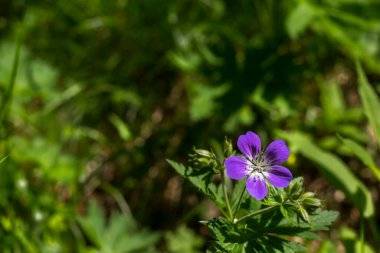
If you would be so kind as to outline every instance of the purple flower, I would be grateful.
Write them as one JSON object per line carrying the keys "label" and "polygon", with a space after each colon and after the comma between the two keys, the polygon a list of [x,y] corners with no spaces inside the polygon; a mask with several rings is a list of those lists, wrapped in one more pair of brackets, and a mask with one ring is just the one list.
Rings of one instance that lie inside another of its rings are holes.
{"label": "purple flower", "polygon": [[258,200],[262,200],[267,194],[268,190],[266,181],[267,181],[274,186],[280,188],[287,187],[292,179],[292,173],[286,168],[279,165],[285,162],[288,158],[289,154],[289,150],[286,144],[283,140],[276,140],[271,143],[263,153],[261,150],[261,142],[259,137],[254,133],[249,131],[244,135],[240,136],[237,143],[239,150],[243,153],[244,157],[238,156],[232,156],[226,159],[224,164],[227,169],[227,174],[231,179],[240,180],[247,176],[246,187],[251,196]]}

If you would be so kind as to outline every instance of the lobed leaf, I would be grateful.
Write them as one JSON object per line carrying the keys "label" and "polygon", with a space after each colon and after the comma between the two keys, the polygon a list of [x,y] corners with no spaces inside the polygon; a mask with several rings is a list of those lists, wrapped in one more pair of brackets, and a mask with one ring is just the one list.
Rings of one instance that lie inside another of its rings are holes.
{"label": "lobed leaf", "polygon": [[94,202],[90,202],[88,212],[86,216],[78,216],[77,220],[87,239],[101,252],[123,253],[142,252],[156,252],[154,249],[154,244],[159,240],[159,234],[150,232],[146,230],[138,230],[134,225],[134,221],[124,214],[118,213],[112,213],[108,222],[106,224],[105,216],[101,208],[97,206]]}
{"label": "lobed leaf", "polygon": [[334,211],[323,211],[319,209],[314,214],[310,214],[310,223],[299,220],[293,214],[292,221],[283,219],[281,212],[277,211],[247,220],[247,223],[240,226],[235,226],[226,219],[220,217],[209,222],[207,225],[216,241],[215,243],[211,245],[210,252],[250,252],[254,253],[259,252],[303,252],[307,249],[302,245],[286,239],[287,238],[296,236],[305,239],[320,239],[316,232],[326,230],[336,220],[338,213]]}
{"label": "lobed leaf", "polygon": [[208,175],[201,177],[197,174],[194,175],[190,167],[186,167],[182,164],[176,162],[169,159],[165,160],[182,176],[187,179],[196,187],[203,193],[207,196],[223,211],[225,207],[222,188],[221,186],[217,186],[211,182],[211,178],[208,178]]}

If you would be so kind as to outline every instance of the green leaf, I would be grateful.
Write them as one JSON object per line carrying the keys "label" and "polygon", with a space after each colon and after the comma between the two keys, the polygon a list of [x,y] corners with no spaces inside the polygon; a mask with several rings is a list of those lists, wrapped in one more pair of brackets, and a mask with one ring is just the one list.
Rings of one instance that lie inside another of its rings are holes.
{"label": "green leaf", "polygon": [[159,238],[159,235],[145,230],[137,230],[136,226],[134,226],[135,222],[130,217],[123,214],[114,212],[106,224],[105,216],[101,208],[97,206],[94,202],[90,202],[88,212],[86,216],[80,216],[76,218],[81,228],[88,239],[100,252],[109,253],[121,253],[154,252],[154,245]]}
{"label": "green leaf", "polygon": [[367,150],[360,145],[354,141],[346,138],[340,137],[340,138],[345,146],[346,146],[370,169],[379,181],[380,181],[380,169],[377,167],[375,162],[371,156],[367,151]]}
{"label": "green leaf", "polygon": [[307,210],[301,207],[300,206],[298,210],[301,216],[301,217],[305,222],[310,223],[310,218],[308,212],[306,211]]}
{"label": "green leaf", "polygon": [[23,247],[24,252],[29,253],[37,253],[38,251],[32,241],[30,237],[24,233],[27,231],[23,231],[26,229],[17,229],[14,233],[15,236],[19,242]]}
{"label": "green leaf", "polygon": [[234,189],[232,190],[231,199],[231,204],[233,212],[235,212],[238,205],[241,194],[243,193],[241,200],[240,208],[236,214],[237,217],[241,217],[246,215],[249,213],[259,210],[262,204],[262,202],[255,199],[251,197],[248,193],[246,189],[246,181],[244,180],[240,180],[235,183]]}
{"label": "green leaf", "polygon": [[297,236],[304,238],[304,236],[311,237],[311,234],[306,232],[326,231],[336,219],[338,216],[338,212],[334,211],[330,211],[318,209],[313,214],[309,214],[310,222],[308,223],[304,221],[300,220],[294,215],[288,219],[282,219],[279,213],[270,214],[257,220],[251,219],[248,223],[250,227],[257,227],[256,231],[262,233],[271,233],[280,235]]}
{"label": "green leaf", "polygon": [[284,206],[285,205],[281,205],[280,207],[280,211],[282,215],[283,215],[286,220],[290,220],[290,218],[288,214],[288,212]]}
{"label": "green leaf", "polygon": [[182,164],[176,162],[169,159],[165,160],[182,176],[187,179],[196,187],[213,201],[219,207],[221,211],[224,211],[225,205],[222,188],[221,185],[217,186],[211,182],[212,181],[208,178],[208,175],[201,177],[197,174],[192,173],[192,168],[190,167],[186,167]]}
{"label": "green leaf", "polygon": [[190,53],[172,51],[168,53],[168,57],[169,59],[175,66],[184,71],[187,72],[195,71],[199,65],[201,61],[200,57],[198,55]]}
{"label": "green leaf", "polygon": [[322,210],[324,211],[318,210],[315,214],[311,216],[311,221],[310,223],[312,224],[311,229],[311,231],[327,231],[331,225],[337,218],[339,214],[337,211],[330,211]]}
{"label": "green leaf", "polygon": [[80,85],[76,84],[71,84],[73,85],[69,86],[66,90],[62,91],[60,95],[49,99],[48,103],[46,105],[43,109],[43,112],[47,115],[51,113],[63,104],[68,102],[80,93],[83,89]]}
{"label": "green leaf", "polygon": [[309,4],[305,1],[300,1],[300,2],[290,13],[286,20],[286,28],[288,33],[291,38],[297,38],[311,23],[315,17],[316,15],[316,10]]}
{"label": "green leaf", "polygon": [[264,252],[306,252],[305,246],[284,239],[292,236],[296,236],[305,239],[319,239],[319,236],[314,232],[326,230],[336,220],[338,213],[334,211],[323,211],[319,209],[310,215],[310,224],[298,219],[296,216],[293,216],[291,221],[283,219],[281,212],[277,211],[258,217],[247,220],[247,223],[240,226],[235,226],[225,218],[220,217],[210,221],[207,225],[216,241],[210,248],[211,252]]}
{"label": "green leaf", "polygon": [[100,245],[101,237],[100,235],[104,228],[105,224],[103,214],[100,208],[99,209],[93,201],[89,205],[88,212],[87,216],[81,217],[77,217],[77,220],[79,224],[85,233],[92,243],[99,247]]}
{"label": "green leaf", "polygon": [[371,246],[366,243],[363,244],[364,248],[362,252],[361,247],[361,242],[356,232],[352,229],[348,227],[344,226],[343,225],[340,229],[340,237],[346,248],[348,248],[352,249],[352,252],[374,253],[376,252]]}
{"label": "green leaf", "polygon": [[358,74],[359,90],[360,97],[363,104],[364,111],[367,118],[370,124],[374,130],[376,135],[378,145],[380,146],[380,103],[379,99],[374,89],[372,88],[367,79],[359,62],[356,66]]}
{"label": "green leaf", "polygon": [[374,212],[374,206],[372,200],[371,195],[366,187],[336,155],[325,151],[318,147],[303,134],[298,132],[289,133],[283,134],[283,138],[287,139],[298,152],[305,157],[318,165],[318,169],[323,173],[326,179],[336,187],[344,192],[348,198],[363,214],[367,218],[373,216]]}
{"label": "green leaf", "polygon": [[0,164],[4,162],[8,157],[9,156],[7,156],[3,157],[0,161]]}
{"label": "green leaf", "polygon": [[[114,253],[118,252],[123,253],[134,253],[139,252],[143,253],[148,252],[157,252],[154,248],[154,244],[156,244],[160,237],[159,234],[145,230],[140,231],[129,234],[126,234],[121,241],[120,241],[114,246],[114,250],[110,251],[110,253]],[[118,251],[115,250],[117,249]]]}
{"label": "green leaf", "polygon": [[176,162],[169,159],[167,159],[167,162],[183,177],[190,180],[190,182],[200,190],[208,195],[210,195],[210,193],[207,189],[207,187],[206,182],[202,181],[198,175],[193,177],[194,176],[190,176],[190,170],[187,168],[182,164]]}
{"label": "green leaf", "polygon": [[216,100],[227,92],[229,88],[227,84],[216,86],[211,86],[203,84],[193,84],[190,86],[192,93],[190,99],[190,115],[192,120],[197,121],[205,119],[212,116],[217,108]]}
{"label": "green leaf", "polygon": [[[321,19],[318,19],[318,22],[313,23],[313,30],[320,34],[320,35],[325,36],[339,45],[339,49],[343,51],[354,59],[358,59],[362,60],[370,67],[375,70],[375,71],[379,69],[380,64],[376,57],[372,53],[368,51],[368,44],[361,43],[358,39],[349,33],[347,31],[340,23],[336,22],[329,18],[325,18]],[[324,13],[324,15],[328,15],[328,13]]]}
{"label": "green leaf", "polygon": [[342,90],[339,85],[335,82],[329,82],[327,83],[322,83],[321,88],[321,101],[323,109],[323,114],[328,123],[333,123],[337,122],[340,118],[344,116],[345,106],[344,98],[343,95]]}
{"label": "green leaf", "polygon": [[201,252],[200,248],[202,247],[203,243],[203,241],[201,237],[197,235],[190,229],[182,225],[174,231],[172,232],[170,231],[166,233],[165,237],[167,244],[167,245],[169,252],[174,253],[194,253]]}
{"label": "green leaf", "polygon": [[128,126],[120,117],[115,114],[112,114],[110,117],[110,121],[111,121],[118,131],[120,137],[125,141],[127,141],[131,139],[132,137],[131,131],[130,131]]}
{"label": "green leaf", "polygon": [[18,37],[16,46],[13,58],[13,61],[11,74],[9,82],[9,86],[7,88],[5,94],[0,98],[2,98],[2,102],[0,106],[0,122],[2,122],[8,115],[9,111],[9,107],[11,103],[12,99],[12,95],[13,95],[16,78],[19,66],[19,62],[21,46],[21,41],[20,37]]}
{"label": "green leaf", "polygon": [[318,248],[318,253],[337,253],[337,251],[336,247],[332,241],[324,239],[326,240],[323,240],[319,249]]}

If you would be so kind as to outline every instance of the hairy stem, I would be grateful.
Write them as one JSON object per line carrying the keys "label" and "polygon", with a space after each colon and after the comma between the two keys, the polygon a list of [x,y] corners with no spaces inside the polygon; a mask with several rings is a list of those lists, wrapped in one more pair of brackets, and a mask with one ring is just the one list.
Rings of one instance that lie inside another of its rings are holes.
{"label": "hairy stem", "polygon": [[277,205],[270,206],[265,208],[248,214],[238,219],[234,220],[234,224],[236,224],[248,218],[256,216],[270,211],[274,209],[275,209],[280,206],[279,204]]}
{"label": "hairy stem", "polygon": [[224,194],[224,196],[226,203],[228,211],[228,213],[229,217],[227,218],[231,219],[232,217],[232,211],[229,199],[227,190],[224,171],[221,171],[222,183],[223,190]]}
{"label": "hairy stem", "polygon": [[239,198],[238,203],[233,215],[233,219],[231,220],[235,220],[237,214],[240,207],[243,196],[245,192],[245,187],[243,187],[242,191]]}

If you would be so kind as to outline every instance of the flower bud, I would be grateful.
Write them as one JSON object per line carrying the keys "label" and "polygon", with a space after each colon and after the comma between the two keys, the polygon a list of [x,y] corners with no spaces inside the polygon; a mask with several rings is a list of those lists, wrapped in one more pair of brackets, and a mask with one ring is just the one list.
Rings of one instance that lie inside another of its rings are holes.
{"label": "flower bud", "polygon": [[303,179],[300,177],[296,178],[295,178],[290,184],[288,188],[289,195],[292,196],[294,197],[292,198],[299,198],[299,197],[302,192],[303,184]]}
{"label": "flower bud", "polygon": [[195,168],[197,168],[212,167],[214,170],[218,162],[215,159],[215,155],[210,151],[202,149],[195,149],[194,147],[193,153],[189,155],[190,159],[190,161]]}
{"label": "flower bud", "polygon": [[226,138],[225,139],[225,140],[223,144],[223,151],[224,157],[229,157],[233,155],[233,147],[231,141]]}
{"label": "flower bud", "polygon": [[322,203],[321,200],[320,200],[316,198],[305,198],[302,203],[303,203],[304,207],[307,208],[316,208],[321,207]]}
{"label": "flower bud", "polygon": [[315,197],[315,193],[311,192],[307,192],[301,195],[303,196],[301,197],[302,199],[313,198]]}
{"label": "flower bud", "polygon": [[301,207],[300,206],[298,210],[301,217],[305,222],[310,223],[310,218],[308,212],[303,208]]}
{"label": "flower bud", "polygon": [[210,158],[212,157],[212,153],[210,151],[202,149],[194,149],[194,153],[199,156],[201,157],[205,157]]}

